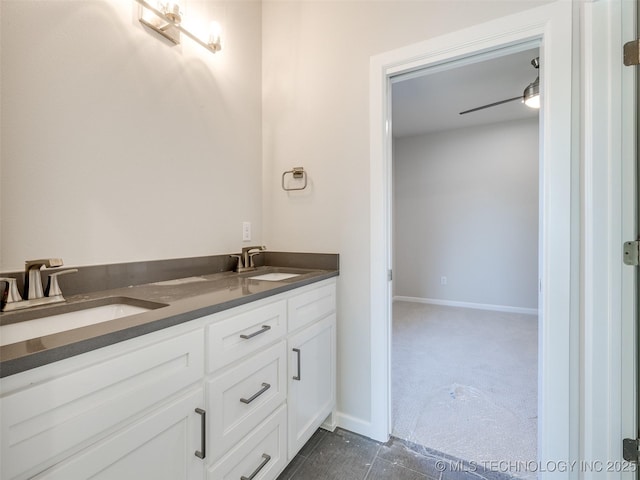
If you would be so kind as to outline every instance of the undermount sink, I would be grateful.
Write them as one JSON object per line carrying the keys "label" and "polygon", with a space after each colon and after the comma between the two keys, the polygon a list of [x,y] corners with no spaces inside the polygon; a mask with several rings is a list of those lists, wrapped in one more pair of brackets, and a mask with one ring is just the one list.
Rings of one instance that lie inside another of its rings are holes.
{"label": "undermount sink", "polygon": [[23,320],[12,323],[0,325],[0,346],[75,329],[141,313],[163,307],[168,305],[124,297],[112,297],[82,303],[65,305],[57,307],[29,312],[25,311],[21,317],[27,317]]}
{"label": "undermount sink", "polygon": [[248,277],[250,279],[255,280],[278,281],[284,280],[299,276],[302,274],[295,273],[273,272],[271,273],[267,273],[259,275]]}

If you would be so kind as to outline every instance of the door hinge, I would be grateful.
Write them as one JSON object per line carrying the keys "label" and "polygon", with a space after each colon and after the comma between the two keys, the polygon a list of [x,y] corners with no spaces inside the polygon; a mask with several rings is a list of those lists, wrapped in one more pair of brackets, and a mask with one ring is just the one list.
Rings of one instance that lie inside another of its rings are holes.
{"label": "door hinge", "polygon": [[392,271],[390,268],[388,271],[388,281],[392,281]]}
{"label": "door hinge", "polygon": [[623,250],[623,260],[626,265],[635,266],[640,266],[640,239],[635,241],[629,241],[624,243]]}
{"label": "door hinge", "polygon": [[626,43],[623,48],[623,59],[624,65],[629,66],[636,66],[640,64],[640,39],[632,41]]}
{"label": "door hinge", "polygon": [[639,447],[640,443],[638,439],[631,439],[627,438],[623,440],[623,456],[624,460],[634,463],[638,463],[640,459]]}

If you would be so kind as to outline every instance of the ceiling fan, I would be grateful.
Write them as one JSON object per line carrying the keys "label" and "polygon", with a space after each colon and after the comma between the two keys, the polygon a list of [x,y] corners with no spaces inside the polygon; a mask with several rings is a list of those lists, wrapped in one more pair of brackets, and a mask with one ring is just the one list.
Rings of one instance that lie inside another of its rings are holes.
{"label": "ceiling fan", "polygon": [[[460,115],[462,115],[474,112],[499,105],[517,100],[521,101],[531,108],[540,108],[539,87],[539,74],[535,80],[526,87],[522,95],[488,104],[461,112]],[[539,57],[535,57],[531,62],[531,65],[537,70],[539,67]]]}

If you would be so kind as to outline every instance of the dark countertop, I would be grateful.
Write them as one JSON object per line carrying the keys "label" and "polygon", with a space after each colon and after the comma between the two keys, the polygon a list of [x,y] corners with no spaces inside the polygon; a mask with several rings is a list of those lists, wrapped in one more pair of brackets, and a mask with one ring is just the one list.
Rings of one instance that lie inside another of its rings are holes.
{"label": "dark countertop", "polygon": [[[40,366],[182,323],[337,276],[339,270],[326,270],[268,266],[244,273],[224,272],[181,279],[164,281],[70,296],[65,303],[33,308],[0,314],[0,323],[3,325],[41,317],[42,310],[46,310],[48,316],[80,309],[81,305],[105,304],[117,300],[133,305],[150,306],[167,305],[137,314],[7,345],[0,347],[0,377],[5,377]],[[279,281],[256,280],[249,277],[272,272],[299,273],[296,277]]]}

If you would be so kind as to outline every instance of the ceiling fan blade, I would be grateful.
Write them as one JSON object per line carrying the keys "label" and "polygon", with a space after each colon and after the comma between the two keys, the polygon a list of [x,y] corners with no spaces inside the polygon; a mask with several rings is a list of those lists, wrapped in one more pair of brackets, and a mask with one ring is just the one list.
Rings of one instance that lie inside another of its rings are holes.
{"label": "ceiling fan blade", "polygon": [[522,100],[523,96],[519,96],[517,97],[516,97],[500,101],[485,105],[468,110],[458,113],[461,115],[470,113],[484,109],[510,102],[517,100]]}

